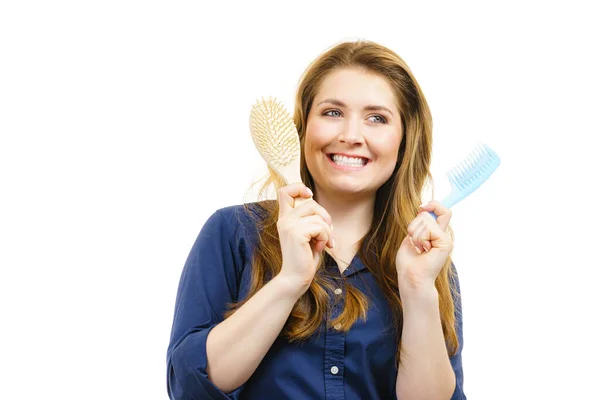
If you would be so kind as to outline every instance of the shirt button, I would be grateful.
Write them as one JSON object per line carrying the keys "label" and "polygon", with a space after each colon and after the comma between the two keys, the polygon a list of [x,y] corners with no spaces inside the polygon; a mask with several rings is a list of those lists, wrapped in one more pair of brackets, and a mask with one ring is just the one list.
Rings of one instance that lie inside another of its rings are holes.
{"label": "shirt button", "polygon": [[331,373],[335,375],[336,374],[340,371],[339,370],[337,366],[333,366],[331,369]]}
{"label": "shirt button", "polygon": [[339,288],[338,288],[334,290],[334,293],[338,295],[342,293],[342,290]]}
{"label": "shirt button", "polygon": [[334,325],[334,329],[339,330],[341,329],[341,323],[337,323],[339,324]]}

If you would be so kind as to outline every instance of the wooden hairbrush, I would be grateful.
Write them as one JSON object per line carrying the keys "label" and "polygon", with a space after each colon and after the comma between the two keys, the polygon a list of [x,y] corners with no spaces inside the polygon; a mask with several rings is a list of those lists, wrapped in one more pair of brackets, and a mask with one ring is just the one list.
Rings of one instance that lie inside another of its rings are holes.
{"label": "wooden hairbrush", "polygon": [[[294,183],[302,183],[300,172],[300,160],[301,154],[299,136],[292,117],[282,104],[273,98],[258,100],[252,107],[250,115],[250,130],[253,141],[260,154],[272,170],[274,170],[287,185]],[[296,198],[295,205],[299,204],[304,198]]]}

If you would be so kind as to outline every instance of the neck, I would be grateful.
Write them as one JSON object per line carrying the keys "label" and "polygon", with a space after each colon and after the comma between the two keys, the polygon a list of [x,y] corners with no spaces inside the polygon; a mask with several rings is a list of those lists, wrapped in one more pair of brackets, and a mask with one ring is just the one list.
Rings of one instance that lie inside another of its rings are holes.
{"label": "neck", "polygon": [[375,198],[374,194],[365,195],[357,194],[349,194],[345,196],[337,194],[323,192],[316,188],[315,199],[331,215],[334,227],[333,231],[336,242],[336,247],[334,251],[339,254],[344,254],[346,258],[354,255],[358,250],[358,242],[368,231],[371,225],[374,210]]}

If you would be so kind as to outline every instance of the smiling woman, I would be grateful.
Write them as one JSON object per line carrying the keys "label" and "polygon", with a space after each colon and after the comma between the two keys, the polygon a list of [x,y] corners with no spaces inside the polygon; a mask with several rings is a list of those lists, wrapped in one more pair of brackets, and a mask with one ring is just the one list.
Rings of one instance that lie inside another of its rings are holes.
{"label": "smiling woman", "polygon": [[[300,141],[302,182],[285,185],[273,171],[262,192],[274,184],[278,199],[220,208],[208,219],[192,248],[181,277],[168,355],[168,388],[171,399],[253,399],[276,398],[305,399],[464,399],[462,365],[462,326],[458,280],[450,256],[452,245],[449,210],[435,202],[421,208],[421,193],[428,179],[432,145],[431,115],[424,96],[406,63],[395,52],[370,41],[344,42],[323,53],[307,68],[297,90],[294,118]],[[323,251],[325,246],[335,248],[334,257]],[[295,198],[308,199],[295,207]],[[437,222],[427,211],[437,214]]]}

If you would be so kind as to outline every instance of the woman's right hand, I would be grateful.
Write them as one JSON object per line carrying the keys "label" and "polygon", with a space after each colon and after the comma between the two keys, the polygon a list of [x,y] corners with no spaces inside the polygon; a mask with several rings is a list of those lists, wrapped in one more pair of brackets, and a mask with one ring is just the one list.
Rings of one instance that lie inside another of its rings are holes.
{"label": "woman's right hand", "polygon": [[318,267],[321,253],[326,246],[332,248],[334,244],[332,229],[332,219],[328,212],[313,199],[311,191],[303,183],[295,183],[283,187],[278,190],[279,215],[277,225],[282,253],[283,262],[279,276],[285,279],[304,293],[310,285]]}

